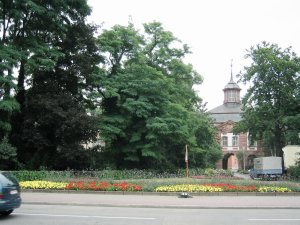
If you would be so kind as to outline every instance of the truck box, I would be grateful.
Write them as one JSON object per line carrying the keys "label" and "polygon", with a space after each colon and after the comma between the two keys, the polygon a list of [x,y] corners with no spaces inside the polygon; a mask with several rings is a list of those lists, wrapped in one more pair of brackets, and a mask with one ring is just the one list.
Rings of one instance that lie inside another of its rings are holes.
{"label": "truck box", "polygon": [[282,158],[280,157],[259,157],[254,159],[254,169],[259,170],[279,169],[282,169]]}
{"label": "truck box", "polygon": [[262,157],[258,158],[255,158],[254,161],[254,167],[251,171],[250,169],[250,177],[253,178],[276,178],[280,177],[283,173],[282,166],[282,158],[280,157]]}

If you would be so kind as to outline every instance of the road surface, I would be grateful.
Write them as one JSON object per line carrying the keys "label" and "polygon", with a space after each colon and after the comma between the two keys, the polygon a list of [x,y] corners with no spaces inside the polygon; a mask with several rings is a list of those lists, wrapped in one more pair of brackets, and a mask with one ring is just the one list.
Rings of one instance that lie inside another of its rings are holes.
{"label": "road surface", "polygon": [[212,209],[178,208],[124,207],[110,207],[88,206],[54,205],[24,204],[21,208],[16,210],[10,217],[0,218],[0,224],[11,225],[100,225],[175,225],[226,225],[293,225],[300,224],[300,209],[229,209],[220,209],[210,208]]}

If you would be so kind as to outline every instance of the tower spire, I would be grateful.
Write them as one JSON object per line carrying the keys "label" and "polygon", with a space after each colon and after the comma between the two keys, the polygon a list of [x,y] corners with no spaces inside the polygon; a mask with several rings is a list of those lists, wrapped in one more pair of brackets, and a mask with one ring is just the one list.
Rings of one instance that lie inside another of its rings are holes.
{"label": "tower spire", "polygon": [[230,83],[231,83],[235,82],[233,80],[233,75],[232,71],[233,65],[233,59],[231,59],[231,74]]}

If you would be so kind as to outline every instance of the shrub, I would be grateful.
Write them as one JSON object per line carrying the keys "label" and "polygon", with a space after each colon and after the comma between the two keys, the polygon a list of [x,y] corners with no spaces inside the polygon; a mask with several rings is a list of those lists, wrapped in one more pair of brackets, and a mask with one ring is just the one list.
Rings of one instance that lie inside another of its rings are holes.
{"label": "shrub", "polygon": [[[168,178],[178,178],[186,176],[186,172],[184,169],[180,169],[172,171],[152,170],[141,170],[137,169],[127,170],[115,170],[105,169],[107,170],[91,171],[75,171],[71,170],[61,171],[49,171],[45,170],[35,171],[24,170],[18,171],[10,171],[15,175],[19,181],[47,180],[52,181],[58,181],[81,180],[91,179],[112,180],[138,179]],[[203,174],[206,170],[194,168],[189,171],[190,176]],[[216,172],[212,172],[212,174],[222,174],[225,172],[221,171]]]}
{"label": "shrub", "polygon": [[21,170],[19,171],[11,171],[16,178],[20,181],[27,181],[44,180],[47,176],[45,175],[49,172],[45,171],[35,171]]}
{"label": "shrub", "polygon": [[293,179],[300,179],[300,162],[299,164],[298,162],[296,166],[292,166],[288,168],[287,172],[289,176]]}

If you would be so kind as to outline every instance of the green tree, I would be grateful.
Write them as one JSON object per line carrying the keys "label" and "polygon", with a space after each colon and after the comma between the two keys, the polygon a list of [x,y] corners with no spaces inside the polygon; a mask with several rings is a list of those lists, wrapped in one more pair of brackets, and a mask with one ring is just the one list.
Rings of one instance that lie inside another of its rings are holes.
{"label": "green tree", "polygon": [[300,129],[299,122],[299,93],[300,79],[299,75],[300,67],[300,60],[290,48],[284,49],[279,48],[278,45],[264,42],[252,48],[248,51],[246,57],[251,59],[252,63],[249,67],[245,67],[245,71],[240,74],[240,81],[251,84],[243,100],[243,110],[242,121],[238,123],[234,132],[249,131],[250,135],[253,140],[263,140],[267,146],[267,148],[271,148],[273,153],[278,156],[283,156],[282,148],[288,143],[294,143],[298,140],[292,138],[299,133]]}
{"label": "green tree", "polygon": [[24,122],[19,136],[14,136],[19,138],[18,152],[20,162],[24,164],[27,168],[34,169],[38,169],[42,166],[51,169],[65,169],[69,168],[76,169],[84,169],[89,168],[89,151],[85,150],[83,144],[93,140],[97,134],[97,129],[95,120],[91,116],[87,115],[86,111],[74,98],[71,93],[61,89],[56,80],[52,78],[56,75],[45,75],[44,82],[37,83],[34,88],[28,90],[26,97],[27,100],[23,110]]}
{"label": "green tree", "polygon": [[98,130],[93,116],[88,115],[86,109],[92,106],[87,96],[94,69],[99,62],[100,58],[96,53],[97,49],[95,43],[94,33],[96,28],[80,22],[68,27],[64,41],[55,44],[61,48],[61,52],[64,56],[57,60],[56,64],[53,71],[40,71],[33,73],[32,86],[26,92],[25,96],[26,102],[22,110],[22,117],[24,118],[21,129],[12,133],[11,138],[18,148],[20,161],[25,164],[27,168],[39,168],[40,166],[57,169],[64,169],[68,168],[85,169],[90,167],[89,160],[90,152],[85,150],[82,144],[94,141]]}
{"label": "green tree", "polygon": [[2,167],[11,164],[15,160],[16,154],[16,150],[7,142],[7,137],[12,128],[10,121],[11,115],[15,112],[19,110],[19,105],[13,96],[13,92],[17,86],[14,83],[15,80],[13,76],[13,69],[18,63],[20,58],[20,54],[14,46],[10,43],[9,36],[10,35],[9,24],[12,14],[7,12],[12,12],[13,6],[12,1],[0,1],[0,29],[1,33],[0,40],[0,158]]}
{"label": "green tree", "polygon": [[[92,139],[95,135],[95,127],[91,121],[91,117],[86,115],[85,108],[92,106],[87,98],[89,86],[92,80],[94,67],[100,59],[97,55],[94,36],[95,27],[86,25],[85,20],[91,11],[86,0],[63,0],[55,1],[25,0],[4,0],[0,2],[1,26],[1,32],[2,36],[0,54],[1,58],[0,101],[0,129],[4,130],[1,138],[10,133],[10,140],[17,148],[19,160],[27,166],[38,168],[39,166],[74,167],[75,163],[69,163],[77,155],[84,156],[80,142]],[[13,86],[13,70],[16,77],[17,85]],[[51,158],[57,156],[56,166]],[[59,163],[59,157],[63,158],[63,163]],[[86,165],[86,160],[79,165]],[[77,128],[70,129],[74,124]],[[77,157],[77,162],[82,159]],[[35,156],[30,160],[30,156]]]}
{"label": "green tree", "polygon": [[[101,136],[106,144],[105,150],[117,168],[131,167],[148,168],[157,168],[161,167],[168,168],[184,166],[184,147],[187,143],[191,147],[190,154],[196,160],[191,160],[194,165],[205,165],[204,161],[198,159],[211,149],[211,145],[199,147],[197,139],[202,137],[199,127],[210,129],[211,123],[207,120],[202,120],[208,116],[200,112],[202,104],[200,99],[193,89],[193,85],[203,82],[201,76],[193,70],[192,66],[184,63],[183,58],[189,51],[186,45],[176,48],[172,47],[175,43],[179,43],[172,33],[164,30],[158,21],[144,25],[144,35],[140,34],[130,23],[127,27],[117,25],[110,30],[106,30],[98,37],[100,48],[105,54],[107,64],[101,68],[101,79],[98,90],[101,95],[101,105],[102,113],[100,117]],[[213,143],[214,135],[212,135],[206,143]],[[208,162],[213,162],[216,158],[207,156]],[[215,146],[216,151],[220,149]]]}

